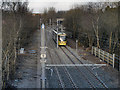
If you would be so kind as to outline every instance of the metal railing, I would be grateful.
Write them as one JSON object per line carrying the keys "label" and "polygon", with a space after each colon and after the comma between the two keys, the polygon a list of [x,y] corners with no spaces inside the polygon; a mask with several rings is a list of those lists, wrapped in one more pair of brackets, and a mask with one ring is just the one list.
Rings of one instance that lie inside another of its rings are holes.
{"label": "metal railing", "polygon": [[98,57],[105,62],[110,65],[114,67],[112,68],[116,68],[119,72],[120,68],[120,57],[119,56],[115,54],[111,54],[103,50],[96,47],[92,46],[92,50],[91,53],[97,57]]}

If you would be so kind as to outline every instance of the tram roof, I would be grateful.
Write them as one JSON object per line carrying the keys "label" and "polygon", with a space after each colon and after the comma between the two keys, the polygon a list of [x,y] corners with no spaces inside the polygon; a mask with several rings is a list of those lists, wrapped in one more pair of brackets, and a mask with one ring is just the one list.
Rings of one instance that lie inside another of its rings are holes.
{"label": "tram roof", "polygon": [[58,34],[56,30],[53,30],[53,32],[59,35],[66,35],[66,33],[62,32],[58,32]]}
{"label": "tram roof", "polygon": [[66,35],[66,34],[61,32],[59,33],[57,34],[59,35]]}

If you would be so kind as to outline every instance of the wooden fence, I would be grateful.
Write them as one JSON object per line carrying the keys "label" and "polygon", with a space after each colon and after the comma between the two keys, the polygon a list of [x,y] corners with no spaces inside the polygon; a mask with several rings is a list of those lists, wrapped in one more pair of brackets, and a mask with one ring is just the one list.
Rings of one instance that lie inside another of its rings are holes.
{"label": "wooden fence", "polygon": [[91,53],[97,57],[98,57],[105,62],[110,65],[114,68],[116,68],[119,72],[120,68],[120,57],[118,55],[112,54],[111,54],[96,47],[92,46],[92,50]]}

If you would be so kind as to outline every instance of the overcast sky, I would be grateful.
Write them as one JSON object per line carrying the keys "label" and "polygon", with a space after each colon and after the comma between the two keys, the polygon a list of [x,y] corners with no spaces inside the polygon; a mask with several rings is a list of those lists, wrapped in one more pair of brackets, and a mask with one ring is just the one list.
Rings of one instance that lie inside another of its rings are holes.
{"label": "overcast sky", "polygon": [[120,1],[120,0],[28,0],[29,2],[29,8],[34,10],[32,11],[35,13],[42,13],[43,12],[45,8],[54,7],[55,7],[57,11],[60,10],[68,10],[73,7],[74,7],[74,5],[78,4],[83,5],[81,4],[85,4],[89,2],[105,2],[106,1],[111,2],[115,1],[113,2],[118,1]]}

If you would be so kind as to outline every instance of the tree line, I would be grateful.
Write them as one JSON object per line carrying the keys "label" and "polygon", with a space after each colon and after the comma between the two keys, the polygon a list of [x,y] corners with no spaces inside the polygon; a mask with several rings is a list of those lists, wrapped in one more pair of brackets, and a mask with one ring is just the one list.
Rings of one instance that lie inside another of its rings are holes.
{"label": "tree line", "polygon": [[102,3],[98,2],[100,3],[89,3],[88,5],[82,6],[77,6],[74,8],[70,10],[65,14],[65,18],[64,25],[68,31],[72,32],[74,41],[76,39],[80,40],[79,41],[79,44],[84,46],[86,47],[90,47],[95,46],[99,48],[104,49],[111,53],[115,53],[119,54],[120,41],[120,37],[119,20],[119,10],[120,8],[119,3],[107,3],[107,6],[106,3]]}
{"label": "tree line", "polygon": [[32,11],[29,10],[28,6],[28,2],[25,1],[25,2],[19,0],[15,2],[8,1],[10,2],[2,2],[1,8],[2,12],[2,78],[3,88],[6,87],[7,83],[11,80],[14,79],[14,75],[16,70],[16,63],[18,59],[18,55],[20,48],[24,47],[30,42],[30,38],[35,30],[37,29],[38,25],[38,17],[40,16],[33,16]]}
{"label": "tree line", "polygon": [[95,46],[99,48],[103,49],[111,53],[115,53],[119,55],[120,49],[119,50],[120,44],[120,36],[119,21],[120,6],[119,2],[95,2],[91,2],[85,5],[77,5],[73,8],[63,13],[56,12],[55,8],[52,7],[47,10],[46,8],[45,11],[42,16],[44,23],[48,23],[48,25],[50,21],[48,20],[56,20],[56,19],[61,17],[64,18],[64,23],[62,24],[66,27],[66,31],[72,33],[72,39],[74,40],[78,39],[79,43],[80,46],[89,47]]}

